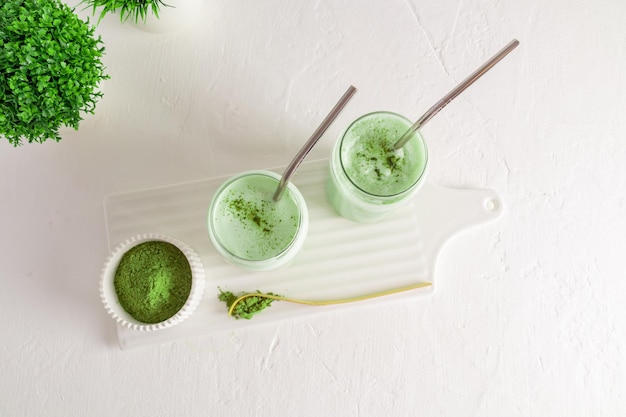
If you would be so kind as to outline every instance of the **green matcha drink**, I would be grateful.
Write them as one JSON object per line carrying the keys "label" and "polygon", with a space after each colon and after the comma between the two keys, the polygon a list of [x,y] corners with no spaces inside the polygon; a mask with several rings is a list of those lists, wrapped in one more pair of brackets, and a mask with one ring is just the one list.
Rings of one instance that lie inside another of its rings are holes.
{"label": "green matcha drink", "polygon": [[246,268],[256,270],[267,270],[279,267],[291,260],[301,247],[308,228],[308,212],[303,197],[293,184],[289,184],[282,198],[276,203],[272,198],[280,179],[279,175],[266,171],[253,171],[238,175],[225,182],[215,194],[209,210],[208,227],[210,237],[215,247],[228,261]]}
{"label": "green matcha drink", "polygon": [[352,123],[343,133],[333,149],[330,164],[330,177],[327,187],[328,199],[337,212],[342,216],[358,222],[368,223],[380,220],[395,210],[413,196],[422,184],[427,166],[427,149],[422,137],[416,132],[406,144],[398,150],[391,149],[393,145],[413,124],[402,116],[389,112],[375,112],[364,115]]}

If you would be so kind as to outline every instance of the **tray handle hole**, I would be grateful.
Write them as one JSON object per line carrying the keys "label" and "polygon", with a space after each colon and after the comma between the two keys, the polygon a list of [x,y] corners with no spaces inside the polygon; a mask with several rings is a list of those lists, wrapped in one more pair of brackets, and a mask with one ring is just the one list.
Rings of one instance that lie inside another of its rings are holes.
{"label": "tray handle hole", "polygon": [[492,212],[493,213],[498,211],[500,207],[500,203],[497,199],[493,198],[489,199],[484,200],[484,207],[488,212]]}

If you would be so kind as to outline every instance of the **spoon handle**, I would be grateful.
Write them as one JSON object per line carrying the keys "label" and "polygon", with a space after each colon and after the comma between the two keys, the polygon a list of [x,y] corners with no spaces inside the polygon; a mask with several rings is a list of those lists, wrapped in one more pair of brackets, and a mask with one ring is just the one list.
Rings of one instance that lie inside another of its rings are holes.
{"label": "spoon handle", "polygon": [[316,306],[321,306],[337,304],[343,304],[353,302],[361,301],[369,299],[393,294],[405,291],[426,287],[433,284],[430,282],[420,282],[420,283],[398,288],[378,292],[359,296],[337,299],[316,301],[296,299],[282,296],[257,292],[258,293],[250,293],[239,296],[230,306],[227,314],[232,316],[234,309],[238,303],[247,298],[252,297],[266,298],[279,301],[286,301],[301,304]]}
{"label": "spoon handle", "polygon": [[472,84],[519,45],[519,41],[514,39],[458,85],[430,108],[412,125],[394,145],[393,149],[399,149],[407,143],[411,135],[424,125],[441,110],[455,98]]}
{"label": "spoon handle", "polygon": [[273,197],[273,201],[279,201],[289,181],[298,167],[313,147],[332,123],[355,93],[357,90],[354,86],[350,86],[335,106],[322,122],[305,144],[290,163],[283,174]]}

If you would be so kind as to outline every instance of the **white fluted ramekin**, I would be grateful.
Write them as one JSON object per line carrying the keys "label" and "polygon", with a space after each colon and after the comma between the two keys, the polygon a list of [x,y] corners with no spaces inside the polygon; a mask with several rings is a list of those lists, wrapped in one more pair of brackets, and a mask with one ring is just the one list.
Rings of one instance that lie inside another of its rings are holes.
{"label": "white fluted ramekin", "polygon": [[[131,329],[142,331],[152,331],[167,328],[180,323],[187,318],[195,311],[201,300],[204,291],[206,275],[200,258],[195,250],[187,244],[171,237],[159,234],[151,233],[134,236],[117,246],[112,252],[106,262],[101,274],[99,290],[101,299],[107,312],[120,324]],[[174,245],[184,254],[188,261],[191,269],[192,282],[189,296],[185,303],[179,311],[167,320],[157,323],[144,323],[133,318],[120,304],[114,286],[114,279],[117,268],[122,257],[130,249],[138,245],[150,241],[163,241]]]}

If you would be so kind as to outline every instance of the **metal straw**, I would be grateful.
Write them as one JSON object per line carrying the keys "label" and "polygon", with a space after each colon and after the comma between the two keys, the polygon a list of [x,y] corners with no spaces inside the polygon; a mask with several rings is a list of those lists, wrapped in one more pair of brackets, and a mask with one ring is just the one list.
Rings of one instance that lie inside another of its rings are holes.
{"label": "metal straw", "polygon": [[519,41],[514,39],[484,64],[459,84],[445,96],[426,111],[426,113],[415,122],[393,146],[394,151],[405,145],[409,140],[411,135],[424,125],[442,109],[455,98],[508,54],[519,45]]}
{"label": "metal straw", "polygon": [[322,122],[312,135],[286,168],[283,174],[273,197],[273,201],[279,201],[289,181],[298,167],[323,134],[332,123],[355,93],[357,90],[354,86],[350,86],[335,106]]}

